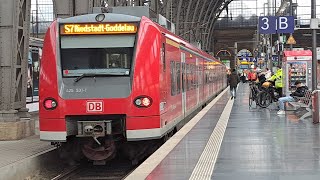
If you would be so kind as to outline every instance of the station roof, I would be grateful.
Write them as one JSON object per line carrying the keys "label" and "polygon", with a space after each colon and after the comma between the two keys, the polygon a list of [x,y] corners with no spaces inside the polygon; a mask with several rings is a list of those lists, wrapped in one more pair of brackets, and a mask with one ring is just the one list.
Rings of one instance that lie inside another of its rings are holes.
{"label": "station roof", "polygon": [[[160,0],[162,1],[154,0],[147,1],[141,0],[119,0],[117,1],[109,1],[107,7],[126,6],[144,6],[149,3],[150,8],[155,14],[159,14],[163,15],[167,19],[175,24],[175,33],[182,37],[190,42],[195,42],[200,39],[202,39],[202,43],[203,49],[208,49],[213,44],[212,40],[214,29],[214,24],[217,20],[222,11],[234,0]],[[105,7],[105,4],[101,4],[101,2],[108,2],[106,1],[94,1],[94,3],[87,3],[90,1],[75,1],[76,4],[69,3],[69,1],[53,0],[55,12],[56,17],[67,17],[74,16],[82,14],[86,14],[90,11],[92,12],[92,7]]]}

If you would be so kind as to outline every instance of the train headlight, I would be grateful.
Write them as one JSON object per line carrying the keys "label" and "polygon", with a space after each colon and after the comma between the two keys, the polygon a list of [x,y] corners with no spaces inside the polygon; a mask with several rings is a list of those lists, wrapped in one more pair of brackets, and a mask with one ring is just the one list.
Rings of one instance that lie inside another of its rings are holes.
{"label": "train headlight", "polygon": [[149,98],[146,97],[142,99],[142,104],[147,107],[147,106],[151,105],[149,104],[151,103]]}
{"label": "train headlight", "polygon": [[136,99],[135,102],[136,105],[139,106],[142,104],[142,103],[141,99]]}
{"label": "train headlight", "polygon": [[140,96],[138,97],[134,100],[134,104],[138,107],[140,108],[141,107],[146,107],[144,108],[149,107],[152,105],[152,99],[150,97],[144,96]]}
{"label": "train headlight", "polygon": [[57,106],[58,105],[56,100],[52,98],[47,98],[46,100],[45,98],[44,104],[43,104],[45,108],[45,109],[50,110],[52,110],[56,108]]}

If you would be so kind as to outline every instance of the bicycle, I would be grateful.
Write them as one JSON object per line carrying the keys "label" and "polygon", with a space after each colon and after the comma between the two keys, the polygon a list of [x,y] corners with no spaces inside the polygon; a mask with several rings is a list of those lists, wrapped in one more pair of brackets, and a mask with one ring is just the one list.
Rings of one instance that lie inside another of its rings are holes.
{"label": "bicycle", "polygon": [[260,88],[262,89],[257,95],[257,101],[260,107],[264,108],[268,107],[271,103],[276,102],[277,102],[279,98],[280,98],[278,94],[275,94],[276,90],[274,86],[272,85],[267,86],[269,87],[264,87]]}
{"label": "bicycle", "polygon": [[257,97],[258,93],[260,92],[258,84],[254,82],[250,82],[249,87],[250,85],[249,100],[249,107],[251,107],[253,102],[255,101],[257,106],[258,105],[260,106],[257,100],[258,100]]}

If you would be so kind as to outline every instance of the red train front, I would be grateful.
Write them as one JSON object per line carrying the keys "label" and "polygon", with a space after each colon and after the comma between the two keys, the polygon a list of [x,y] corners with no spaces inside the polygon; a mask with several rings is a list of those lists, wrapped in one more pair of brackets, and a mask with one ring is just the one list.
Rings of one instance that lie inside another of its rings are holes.
{"label": "red train front", "polygon": [[178,38],[165,29],[145,17],[141,18],[127,15],[107,13],[108,14],[92,14],[57,20],[51,25],[46,33],[40,72],[40,139],[48,141],[62,143],[66,152],[83,154],[91,160],[105,160],[113,158],[118,150],[122,151],[132,160],[147,150],[152,141],[146,140],[159,139],[177,130],[178,126],[182,124],[184,119],[202,106],[213,97],[226,87],[225,67],[211,57]]}

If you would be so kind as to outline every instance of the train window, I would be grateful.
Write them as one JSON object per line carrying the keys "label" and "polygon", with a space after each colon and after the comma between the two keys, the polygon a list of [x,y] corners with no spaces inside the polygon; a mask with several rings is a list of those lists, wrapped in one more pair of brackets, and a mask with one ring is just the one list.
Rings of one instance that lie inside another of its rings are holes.
{"label": "train window", "polygon": [[192,90],[192,75],[193,77],[192,72],[192,65],[189,65],[189,72],[188,76],[189,86],[189,90]]}
{"label": "train window", "polygon": [[88,48],[92,49],[95,48],[119,48],[134,47],[135,37],[135,35],[126,35],[122,34],[124,35],[94,35],[96,36],[79,35],[61,36],[61,49],[79,48],[83,49]]}
{"label": "train window", "polygon": [[191,89],[194,89],[195,87],[196,81],[196,77],[195,79],[196,75],[196,71],[194,70],[196,70],[196,66],[194,65],[192,65],[192,69],[191,74],[192,78],[191,79]]}
{"label": "train window", "polygon": [[210,83],[209,82],[209,79],[210,73],[207,69],[206,72],[206,84]]}
{"label": "train window", "polygon": [[191,76],[192,78],[191,71],[192,65],[189,64],[188,66],[187,77],[188,85],[187,89],[190,90],[191,90]]}
{"label": "train window", "polygon": [[192,90],[193,88],[192,89],[193,85],[193,65],[190,65],[189,70],[189,81],[190,79],[189,86],[190,86],[189,89]]}
{"label": "train window", "polygon": [[163,72],[167,71],[166,70],[166,63],[165,48],[165,43],[162,44],[161,53],[161,60],[163,64]]}
{"label": "train window", "polygon": [[174,96],[176,92],[176,83],[175,79],[176,81],[175,74],[175,63],[176,62],[172,61],[170,63],[170,67],[171,83],[171,95]]}
{"label": "train window", "polygon": [[181,63],[182,68],[181,66],[182,71],[181,69],[182,73],[182,92],[185,92],[186,90],[186,78],[187,80],[186,75],[186,64],[185,63]]}
{"label": "train window", "polygon": [[132,60],[133,52],[133,48],[84,48],[86,49],[78,48],[74,48],[70,49],[61,49],[61,59],[63,74],[65,76],[79,76],[85,73],[105,74],[108,75],[110,74],[115,75],[129,75]]}
{"label": "train window", "polygon": [[197,88],[198,87],[199,79],[198,80],[199,75],[198,71],[198,67],[196,64],[194,67],[194,84],[195,84],[194,88]]}
{"label": "train window", "polygon": [[177,85],[176,88],[177,86],[176,93],[176,94],[180,94],[181,90],[181,74],[180,63],[176,63],[176,76],[177,82],[176,80]]}
{"label": "train window", "polygon": [[197,87],[198,83],[198,68],[195,64],[193,67],[193,89]]}
{"label": "train window", "polygon": [[199,74],[198,79],[198,86],[202,85],[203,79],[202,65],[201,67],[199,64],[198,69]]}
{"label": "train window", "polygon": [[190,65],[188,64],[186,64],[186,87],[188,92],[190,89],[190,83],[189,79],[190,75],[189,73],[190,69]]}

